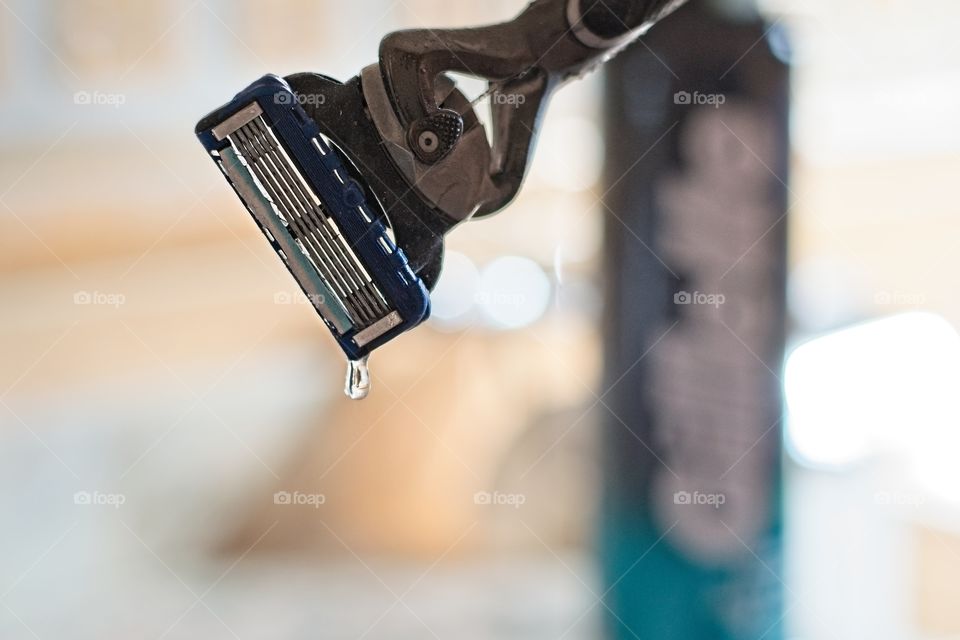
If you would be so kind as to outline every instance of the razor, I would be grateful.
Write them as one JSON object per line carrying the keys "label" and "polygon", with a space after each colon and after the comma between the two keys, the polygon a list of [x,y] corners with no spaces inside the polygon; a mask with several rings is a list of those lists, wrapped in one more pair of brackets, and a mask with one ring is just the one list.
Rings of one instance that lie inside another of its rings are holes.
{"label": "razor", "polygon": [[[345,392],[352,398],[363,398],[369,390],[369,353],[425,321],[429,315],[429,294],[441,271],[444,236],[462,222],[501,211],[516,196],[525,178],[543,109],[551,93],[566,80],[583,74],[631,43],[655,21],[680,3],[675,0],[611,0],[605,4],[576,0],[537,0],[511,22],[473,29],[400,31],[387,35],[380,44],[380,60],[344,84],[321,74],[303,73],[283,78],[268,74],[241,91],[231,100],[202,119],[195,128],[198,138],[335,339],[348,361]],[[459,72],[486,79],[488,91],[471,102],[446,73]],[[489,139],[474,107],[488,97],[494,128]]]}

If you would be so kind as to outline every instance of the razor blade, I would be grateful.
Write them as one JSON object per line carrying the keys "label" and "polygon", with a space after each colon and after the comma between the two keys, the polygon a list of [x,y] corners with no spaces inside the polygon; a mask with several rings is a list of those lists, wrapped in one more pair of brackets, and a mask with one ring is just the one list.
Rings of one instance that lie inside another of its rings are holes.
{"label": "razor blade", "polygon": [[348,370],[348,395],[363,397],[368,380],[364,365],[370,352],[424,321],[429,316],[429,293],[404,254],[391,239],[386,215],[376,197],[361,183],[363,177],[320,130],[316,122],[307,115],[286,81],[269,74],[242,91],[230,102],[204,118],[197,126],[196,134],[333,335],[351,364]]}

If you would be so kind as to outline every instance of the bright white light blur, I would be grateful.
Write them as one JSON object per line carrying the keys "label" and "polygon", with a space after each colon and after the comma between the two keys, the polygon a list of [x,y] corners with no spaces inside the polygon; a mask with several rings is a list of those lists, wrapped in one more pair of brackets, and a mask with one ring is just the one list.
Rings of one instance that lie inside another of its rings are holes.
{"label": "bright white light blur", "polygon": [[960,419],[956,398],[960,385],[960,336],[945,319],[929,313],[907,313],[865,323],[821,337],[796,348],[786,360],[784,383],[789,415],[787,434],[788,451],[800,462],[812,466],[838,467],[849,464],[875,453],[892,453],[925,477],[930,489],[960,492],[960,467],[954,460],[960,444]]}
{"label": "bright white light blur", "polygon": [[468,315],[474,306],[477,295],[479,280],[479,271],[472,261],[464,254],[452,250],[445,253],[443,268],[441,275],[434,290],[431,294],[431,318],[443,324],[449,325]]}
{"label": "bright white light blur", "polygon": [[604,148],[603,137],[597,124],[583,117],[567,116],[557,118],[546,125],[548,130],[539,139],[537,152],[534,158],[533,172],[537,179],[542,180],[551,187],[562,191],[575,192],[588,189],[598,181],[603,164]]}
{"label": "bright white light blur", "polygon": [[503,328],[518,328],[530,325],[543,315],[549,303],[551,292],[551,284],[543,269],[535,262],[527,258],[507,256],[496,259],[484,268],[480,277],[480,286],[476,298],[485,316],[493,326]]}

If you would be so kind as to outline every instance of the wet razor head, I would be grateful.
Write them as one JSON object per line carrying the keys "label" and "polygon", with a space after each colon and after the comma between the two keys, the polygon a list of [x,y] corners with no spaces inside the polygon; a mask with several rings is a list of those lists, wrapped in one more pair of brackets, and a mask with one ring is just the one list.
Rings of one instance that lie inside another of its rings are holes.
{"label": "wet razor head", "polygon": [[[428,284],[433,285],[442,252],[442,230],[421,235],[421,240],[410,245],[419,253],[413,262],[391,236],[389,218],[379,195],[361,169],[303,108],[308,101],[293,91],[287,82],[275,76],[265,76],[198,123],[197,135],[353,365],[347,379],[359,396],[367,378],[361,366],[371,351],[425,320],[429,313]],[[391,230],[409,239],[411,223],[408,219]],[[396,208],[400,197],[388,191]],[[383,186],[383,174],[373,179]]]}

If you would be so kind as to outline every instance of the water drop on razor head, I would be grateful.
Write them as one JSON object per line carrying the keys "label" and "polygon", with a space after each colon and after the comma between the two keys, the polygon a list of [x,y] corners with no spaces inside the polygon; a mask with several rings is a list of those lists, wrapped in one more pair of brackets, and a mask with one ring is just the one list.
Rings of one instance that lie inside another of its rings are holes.
{"label": "water drop on razor head", "polygon": [[368,363],[368,356],[364,356],[357,360],[348,360],[347,367],[344,393],[353,400],[359,400],[365,398],[369,392],[370,388],[370,381]]}

